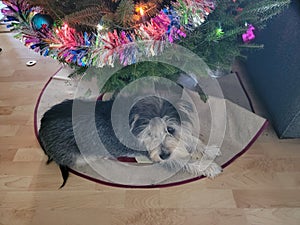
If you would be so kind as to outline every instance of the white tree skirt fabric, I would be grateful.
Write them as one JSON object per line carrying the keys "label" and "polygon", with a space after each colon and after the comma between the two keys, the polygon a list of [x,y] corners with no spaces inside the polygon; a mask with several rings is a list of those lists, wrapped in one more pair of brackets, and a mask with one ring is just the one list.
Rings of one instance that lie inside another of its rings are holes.
{"label": "white tree skirt fabric", "polygon": [[[213,137],[220,137],[218,140],[221,151],[221,155],[214,160],[224,168],[234,161],[238,157],[244,153],[259,136],[267,125],[267,121],[251,112],[248,100],[235,74],[232,74],[220,79],[220,85],[224,91],[225,98],[209,96],[207,104],[201,101],[196,102],[201,128],[200,137],[206,144],[211,137],[211,132],[217,133]],[[181,170],[173,172],[152,164],[146,164],[133,162],[129,159],[124,161],[107,159],[100,159],[92,165],[87,165],[75,166],[69,170],[75,174],[93,181],[114,186],[127,187],[137,187],[141,188],[146,187],[162,187],[176,185],[199,179],[202,176],[194,176],[186,172]],[[79,81],[69,79],[70,70],[62,67],[47,83],[38,100],[35,113],[35,128],[37,133],[40,125],[40,120],[45,112],[54,105],[59,103],[66,99],[73,99],[77,91]],[[95,80],[81,82],[80,87],[86,87],[86,90],[80,91],[88,98],[94,97],[99,95],[99,91]],[[223,105],[227,113],[218,113],[224,110]],[[211,117],[216,120],[213,125]],[[226,174],[226,169],[222,172]]]}

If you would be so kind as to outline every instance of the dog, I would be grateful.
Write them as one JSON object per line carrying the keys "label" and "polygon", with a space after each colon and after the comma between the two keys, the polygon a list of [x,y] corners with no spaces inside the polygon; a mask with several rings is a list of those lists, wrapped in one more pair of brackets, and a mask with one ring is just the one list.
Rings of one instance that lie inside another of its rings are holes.
{"label": "dog", "polygon": [[[97,133],[104,147],[111,157],[117,158],[123,156],[138,156],[142,155],[148,158],[154,163],[158,163],[169,170],[182,170],[197,176],[203,175],[209,177],[214,177],[221,173],[222,168],[213,161],[220,153],[219,148],[212,146],[205,146],[201,140],[193,135],[193,126],[196,114],[194,108],[186,101],[180,100],[172,104],[168,101],[162,98],[154,96],[150,96],[137,100],[130,110],[128,121],[131,134],[136,137],[140,145],[145,151],[137,150],[126,146],[119,140],[114,131],[112,124],[112,109],[114,102],[113,100],[92,102],[87,100],[66,100],[54,106],[45,113],[42,118],[38,137],[41,146],[48,158],[47,165],[52,161],[59,165],[63,179],[62,187],[66,184],[69,174],[68,168],[84,162],[83,157],[74,134],[74,127],[81,126],[90,127],[94,121]],[[75,121],[72,113],[74,101],[78,101],[81,107],[85,108],[94,107],[95,111],[95,121],[91,120],[91,117],[83,112]],[[103,149],[99,149],[99,146],[96,145],[84,152],[86,158],[95,159],[103,157]],[[91,144],[93,141],[91,133],[84,128],[80,133],[80,139],[85,143]]]}

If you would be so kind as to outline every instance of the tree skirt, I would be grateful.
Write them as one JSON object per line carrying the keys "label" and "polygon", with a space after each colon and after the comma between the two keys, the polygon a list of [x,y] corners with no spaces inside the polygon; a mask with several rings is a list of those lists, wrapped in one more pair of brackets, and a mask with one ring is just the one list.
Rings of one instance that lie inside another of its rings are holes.
{"label": "tree skirt", "polygon": [[[197,101],[197,109],[201,126],[200,137],[206,144],[211,138],[211,132],[217,133],[214,137],[223,137],[217,140],[221,149],[221,155],[214,160],[224,168],[234,161],[238,157],[242,155],[254,142],[259,136],[267,125],[267,121],[260,117],[249,111],[250,105],[241,85],[238,80],[235,74],[231,74],[220,80],[220,84],[224,92],[225,98],[209,96],[207,104],[201,101]],[[177,171],[170,171],[151,163],[141,163],[131,156],[129,159],[125,154],[123,158],[113,159],[100,159],[91,165],[75,166],[69,170],[75,174],[93,181],[114,186],[127,187],[162,187],[176,185],[196,180],[202,177],[195,177],[188,173],[181,170]],[[78,91],[79,81],[69,79],[70,70],[62,67],[48,82],[41,93],[36,106],[35,115],[35,129],[37,134],[40,124],[40,120],[42,116],[50,107],[61,102],[66,99],[73,99]],[[98,90],[97,83],[94,79],[80,82],[81,96],[88,98],[98,96]],[[217,113],[225,109],[226,114]],[[214,118],[215,122],[213,123],[211,118]],[[225,169],[223,173],[227,173]],[[192,93],[191,96],[196,95]]]}

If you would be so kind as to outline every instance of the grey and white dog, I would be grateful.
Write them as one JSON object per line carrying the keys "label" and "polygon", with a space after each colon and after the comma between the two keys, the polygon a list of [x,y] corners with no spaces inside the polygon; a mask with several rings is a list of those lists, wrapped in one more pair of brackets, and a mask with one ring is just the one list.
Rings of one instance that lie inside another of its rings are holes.
{"label": "grey and white dog", "polygon": [[[130,131],[138,140],[145,149],[145,151],[138,151],[125,146],[120,141],[117,137],[112,126],[111,114],[114,101],[100,101],[94,102],[82,100],[76,100],[80,102],[81,107],[88,107],[95,106],[95,122],[98,135],[107,152],[114,158],[125,156],[143,155],[147,157],[154,163],[160,163],[164,168],[177,170],[180,169],[194,175],[198,176],[203,175],[209,177],[215,177],[222,171],[221,167],[213,161],[220,153],[219,148],[212,146],[205,146],[201,140],[193,135],[193,129],[194,119],[196,115],[194,108],[188,102],[180,100],[173,105],[168,101],[162,98],[151,96],[139,100],[134,104],[130,111],[128,120]],[[74,100],[67,100],[54,106],[43,115],[39,132],[39,141],[45,153],[48,157],[47,163],[54,161],[59,165],[64,181],[61,187],[65,185],[69,175],[68,168],[80,163],[84,162],[82,154],[78,147],[74,134],[74,127],[84,124],[88,127],[91,120],[90,115],[81,114],[75,122],[72,116],[72,108]],[[95,143],[95,148],[90,149],[85,157],[97,159],[102,156],[103,151]],[[86,141],[89,146],[93,145],[89,132],[82,132],[81,140]]]}

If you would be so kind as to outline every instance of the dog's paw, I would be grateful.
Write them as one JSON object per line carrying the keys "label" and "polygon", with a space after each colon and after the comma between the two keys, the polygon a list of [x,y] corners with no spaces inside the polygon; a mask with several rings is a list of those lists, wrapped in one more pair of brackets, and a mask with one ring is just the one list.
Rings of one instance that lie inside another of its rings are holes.
{"label": "dog's paw", "polygon": [[214,159],[216,157],[221,155],[221,152],[219,147],[215,146],[209,146],[205,147],[205,149],[204,154],[209,158]]}
{"label": "dog's paw", "polygon": [[156,163],[161,162],[163,161],[159,155],[158,151],[156,150],[154,150],[150,152],[150,158],[152,161]]}
{"label": "dog's paw", "polygon": [[201,160],[199,161],[187,163],[185,164],[184,169],[187,172],[191,174],[199,176],[199,175],[203,175],[208,177],[213,178],[220,174],[222,172],[222,168],[217,164],[211,160]]}
{"label": "dog's paw", "polygon": [[210,178],[213,178],[219,175],[223,170],[219,165],[213,162],[214,163],[212,163],[203,171],[203,175]]}

